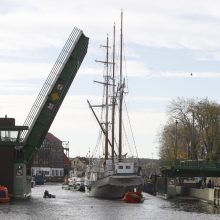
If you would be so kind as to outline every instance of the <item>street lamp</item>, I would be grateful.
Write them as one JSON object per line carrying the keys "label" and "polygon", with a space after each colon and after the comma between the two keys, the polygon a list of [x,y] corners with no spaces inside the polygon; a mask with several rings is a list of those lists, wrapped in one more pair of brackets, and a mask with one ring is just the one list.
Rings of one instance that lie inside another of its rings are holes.
{"label": "street lamp", "polygon": [[194,160],[195,158],[194,151],[195,153],[195,114],[193,110],[192,115],[192,129],[191,133],[192,131],[191,142],[191,159]]}
{"label": "street lamp", "polygon": [[175,143],[174,154],[174,158],[176,162],[177,156],[177,128],[178,122],[176,119],[175,124]]}

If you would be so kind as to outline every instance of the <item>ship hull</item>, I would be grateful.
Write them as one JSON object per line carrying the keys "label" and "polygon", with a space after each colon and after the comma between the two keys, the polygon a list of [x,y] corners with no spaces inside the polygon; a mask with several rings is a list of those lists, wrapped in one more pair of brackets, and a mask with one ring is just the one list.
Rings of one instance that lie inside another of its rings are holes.
{"label": "ship hull", "polygon": [[88,185],[86,187],[86,191],[89,196],[103,198],[115,199],[122,198],[126,192],[135,190],[138,191],[142,192],[143,188],[143,180],[141,176],[133,175],[113,175],[97,180],[98,181],[93,181]]}

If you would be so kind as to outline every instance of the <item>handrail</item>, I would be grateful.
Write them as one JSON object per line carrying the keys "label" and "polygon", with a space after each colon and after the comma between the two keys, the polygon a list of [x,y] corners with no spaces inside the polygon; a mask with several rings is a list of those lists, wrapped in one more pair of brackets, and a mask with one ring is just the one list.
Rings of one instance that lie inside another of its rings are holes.
{"label": "handrail", "polygon": [[[24,123],[24,126],[28,126],[31,130],[35,121],[35,119],[40,109],[52,87],[56,79],[60,74],[65,64],[67,59],[70,55],[73,48],[76,40],[78,36],[82,31],[79,29],[75,27],[71,33],[69,37],[55,63],[42,88],[39,93],[27,117]],[[21,137],[25,140],[27,139],[28,132],[29,131],[25,130],[21,133]]]}

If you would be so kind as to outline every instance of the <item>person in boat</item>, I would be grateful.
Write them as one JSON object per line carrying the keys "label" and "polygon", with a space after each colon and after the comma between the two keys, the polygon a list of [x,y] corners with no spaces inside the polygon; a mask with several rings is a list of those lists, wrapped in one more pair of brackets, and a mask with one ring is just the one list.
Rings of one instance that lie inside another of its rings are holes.
{"label": "person in boat", "polygon": [[45,190],[44,193],[43,199],[44,198],[55,198],[55,195],[50,194],[49,191]]}

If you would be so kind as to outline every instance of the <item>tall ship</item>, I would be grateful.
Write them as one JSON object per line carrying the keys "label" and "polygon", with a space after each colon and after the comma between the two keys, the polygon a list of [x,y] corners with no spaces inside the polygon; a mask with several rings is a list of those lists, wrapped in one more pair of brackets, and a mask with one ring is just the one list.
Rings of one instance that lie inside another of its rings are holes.
{"label": "tall ship", "polygon": [[[126,135],[125,131],[128,126],[125,126],[123,114],[124,114],[123,107],[125,102],[124,97],[126,88],[125,79],[123,75],[123,17],[123,12],[121,12],[119,54],[119,74],[116,73],[116,42],[115,37],[116,29],[114,24],[113,35],[113,45],[110,47],[108,34],[106,41],[106,45],[103,46],[106,52],[106,57],[104,61],[96,61],[104,64],[103,82],[95,81],[103,86],[103,96],[101,105],[91,105],[89,101],[88,102],[90,108],[100,128],[99,138],[97,142],[95,151],[97,151],[98,143],[101,143],[103,152],[102,158],[95,156],[95,153],[91,156],[90,163],[86,171],[85,178],[85,192],[90,196],[102,198],[122,198],[124,194],[130,191],[137,191],[141,192],[143,189],[143,179],[141,175],[141,169],[138,165],[138,158],[128,154],[124,149],[126,143],[125,139]],[[96,114],[95,108],[99,108],[100,117]],[[134,146],[135,144],[134,140],[133,138]]]}

